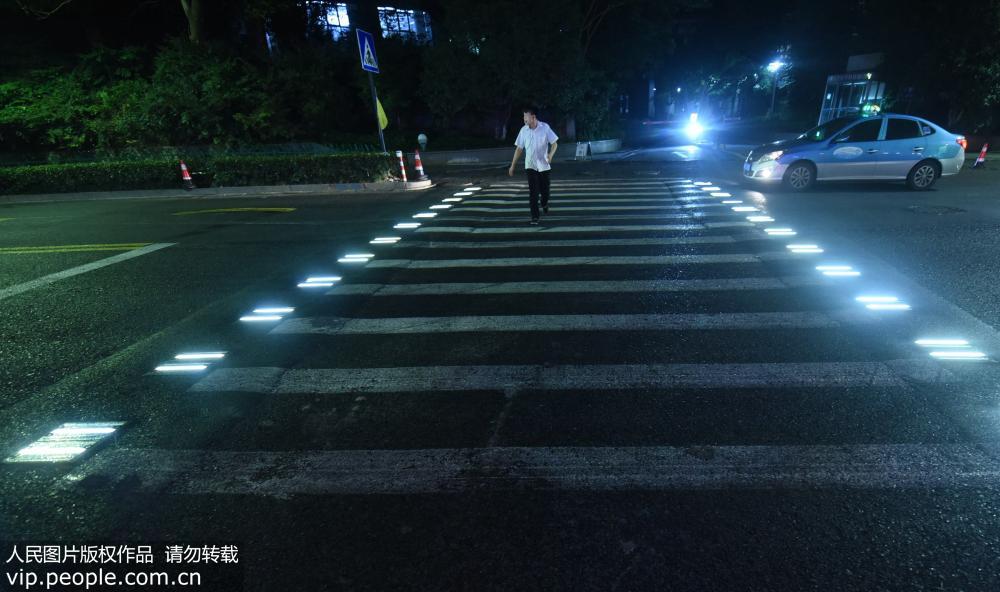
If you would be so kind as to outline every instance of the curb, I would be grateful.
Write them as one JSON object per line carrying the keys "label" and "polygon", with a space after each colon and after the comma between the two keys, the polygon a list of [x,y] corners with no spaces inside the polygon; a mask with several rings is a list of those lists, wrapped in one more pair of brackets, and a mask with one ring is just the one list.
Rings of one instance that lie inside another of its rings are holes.
{"label": "curb", "polygon": [[187,191],[181,189],[114,191],[36,194],[0,195],[0,203],[55,201],[87,201],[100,200],[186,198],[203,199],[245,197],[259,197],[300,195],[371,193],[387,193],[425,190],[434,187],[433,181],[428,179],[423,181],[401,182],[318,184],[204,188]]}

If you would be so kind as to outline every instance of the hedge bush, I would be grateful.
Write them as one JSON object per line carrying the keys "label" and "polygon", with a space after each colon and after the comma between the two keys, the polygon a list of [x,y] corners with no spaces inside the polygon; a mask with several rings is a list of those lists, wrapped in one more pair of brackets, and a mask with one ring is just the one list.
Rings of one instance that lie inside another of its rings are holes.
{"label": "hedge bush", "polygon": [[[213,186],[235,186],[362,182],[377,182],[391,179],[395,164],[390,156],[379,154],[352,154],[348,155],[231,156],[186,162],[191,172],[204,172],[213,179]],[[179,162],[173,160],[153,159],[136,161],[54,164],[32,166],[0,167],[0,194],[19,194],[181,188]]]}

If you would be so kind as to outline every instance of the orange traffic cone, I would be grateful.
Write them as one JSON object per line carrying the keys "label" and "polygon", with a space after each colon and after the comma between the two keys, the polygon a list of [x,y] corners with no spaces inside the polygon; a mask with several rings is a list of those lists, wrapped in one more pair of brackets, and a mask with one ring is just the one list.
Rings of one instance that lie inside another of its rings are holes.
{"label": "orange traffic cone", "polygon": [[415,150],[415,168],[418,175],[417,180],[423,181],[428,179],[428,178],[423,169],[421,160],[419,150]]}
{"label": "orange traffic cone", "polygon": [[180,167],[181,171],[183,188],[189,191],[194,189],[194,186],[192,178],[185,163],[182,161],[180,161]]}
{"label": "orange traffic cone", "polygon": [[978,157],[972,168],[978,168],[986,163],[985,162],[988,147],[988,143],[984,143],[984,144]]}

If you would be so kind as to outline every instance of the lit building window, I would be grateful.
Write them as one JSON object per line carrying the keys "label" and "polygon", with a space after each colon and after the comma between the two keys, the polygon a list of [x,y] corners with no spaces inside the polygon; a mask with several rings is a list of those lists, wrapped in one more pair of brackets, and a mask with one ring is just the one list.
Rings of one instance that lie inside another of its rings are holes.
{"label": "lit building window", "polygon": [[331,2],[320,0],[308,0],[307,7],[310,20],[319,28],[328,32],[334,41],[351,35],[351,28],[347,4]]}
{"label": "lit building window", "polygon": [[378,7],[379,18],[383,37],[395,36],[421,43],[430,43],[432,39],[432,33],[430,15],[424,11],[407,9],[399,9],[391,7]]}

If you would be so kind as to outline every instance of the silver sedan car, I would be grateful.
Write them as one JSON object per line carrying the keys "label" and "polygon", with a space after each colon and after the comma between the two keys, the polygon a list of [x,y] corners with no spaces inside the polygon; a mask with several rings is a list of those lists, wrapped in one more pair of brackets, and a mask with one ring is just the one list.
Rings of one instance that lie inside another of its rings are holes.
{"label": "silver sedan car", "polygon": [[782,183],[794,192],[810,189],[817,181],[880,180],[904,181],[911,189],[926,190],[932,187],[939,177],[957,174],[964,164],[967,142],[964,136],[954,134],[935,124],[917,117],[889,113],[873,117],[849,117],[834,119],[809,130],[793,140],[776,142],[758,147],[750,152],[743,165],[743,178],[749,182]]}

